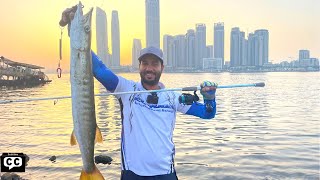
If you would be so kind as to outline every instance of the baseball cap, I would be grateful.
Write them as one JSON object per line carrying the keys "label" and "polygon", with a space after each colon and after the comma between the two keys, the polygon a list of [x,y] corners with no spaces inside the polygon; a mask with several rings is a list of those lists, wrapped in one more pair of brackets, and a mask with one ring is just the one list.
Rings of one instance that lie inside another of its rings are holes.
{"label": "baseball cap", "polygon": [[163,64],[163,54],[162,50],[158,48],[153,46],[148,46],[150,47],[145,48],[140,51],[140,55],[138,59],[140,61],[141,61],[143,57],[144,56],[148,54],[150,54],[156,56]]}

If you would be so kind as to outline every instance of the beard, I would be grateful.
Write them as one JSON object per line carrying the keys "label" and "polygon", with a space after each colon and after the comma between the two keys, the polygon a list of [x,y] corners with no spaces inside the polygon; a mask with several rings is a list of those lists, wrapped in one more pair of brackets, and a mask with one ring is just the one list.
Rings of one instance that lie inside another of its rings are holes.
{"label": "beard", "polygon": [[[157,72],[145,71],[141,72],[140,71],[141,82],[151,86],[156,85],[158,84],[161,76],[162,71],[161,73],[161,71]],[[148,73],[153,74],[155,76],[154,79],[147,79],[146,76]]]}

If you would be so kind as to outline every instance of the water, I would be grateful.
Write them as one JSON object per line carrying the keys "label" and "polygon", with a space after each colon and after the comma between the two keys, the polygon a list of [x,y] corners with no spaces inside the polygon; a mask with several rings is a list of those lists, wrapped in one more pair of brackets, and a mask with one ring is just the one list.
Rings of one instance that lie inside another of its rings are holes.
{"label": "water", "polygon": [[[237,74],[227,73],[213,74],[209,73],[189,74],[163,74],[162,79],[168,88],[198,85],[203,80],[212,80],[222,85],[261,82],[266,82],[266,88],[249,88],[223,89],[217,90],[217,114],[215,119],[209,120],[204,120],[190,116],[178,114],[174,135],[174,141],[176,145],[176,156],[175,161],[178,178],[183,179],[258,179],[264,180],[285,179],[303,179],[310,180],[319,179],[320,157],[320,112],[320,89],[320,72],[300,72],[274,73],[249,73]],[[53,101],[43,101],[0,105],[0,132],[1,136],[0,147],[0,152],[22,152],[28,155],[30,159],[25,173],[18,173],[25,179],[79,179],[81,167],[81,159],[78,146],[69,146],[70,135],[72,131],[71,99],[59,100],[55,106]],[[121,127],[119,105],[116,99],[111,97],[96,97],[96,113],[98,125],[102,131],[104,143],[96,145],[95,155],[107,155],[113,158],[112,165],[105,165],[99,164],[98,167],[106,179],[120,179],[120,135]],[[49,75],[53,82],[40,87],[21,89],[0,89],[0,100],[13,99],[60,96],[70,95],[69,75],[63,74],[61,79],[56,78],[56,75]],[[139,80],[139,74],[120,74],[128,79]],[[101,93],[105,92],[104,88],[96,81],[95,86],[95,93]],[[53,155],[57,156],[56,162],[52,163],[49,159]]]}

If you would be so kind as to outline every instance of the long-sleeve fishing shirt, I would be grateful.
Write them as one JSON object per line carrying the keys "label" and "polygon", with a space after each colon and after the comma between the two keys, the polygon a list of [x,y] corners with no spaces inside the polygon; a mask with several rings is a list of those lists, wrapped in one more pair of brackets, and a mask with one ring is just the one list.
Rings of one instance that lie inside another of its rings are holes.
{"label": "long-sleeve fishing shirt", "polygon": [[[173,173],[175,171],[174,166],[175,147],[173,140],[173,133],[175,125],[177,111],[182,113],[196,116],[205,119],[210,119],[214,117],[216,112],[216,104],[215,100],[209,100],[204,102],[210,104],[213,108],[213,112],[207,112],[204,104],[196,102],[191,105],[187,105],[179,103],[179,97],[181,94],[177,92],[167,91],[163,92],[158,92],[157,95],[159,98],[157,104],[151,104],[147,103],[147,97],[151,93],[144,93],[117,95],[116,96],[120,103],[122,123],[121,144],[121,148],[122,170],[129,170],[140,176],[153,176]],[[116,75],[103,64],[96,55],[92,51],[93,73],[96,79],[106,87],[106,89],[112,92],[141,91],[146,90],[140,82],[135,82]],[[160,82],[160,87],[164,88]]]}

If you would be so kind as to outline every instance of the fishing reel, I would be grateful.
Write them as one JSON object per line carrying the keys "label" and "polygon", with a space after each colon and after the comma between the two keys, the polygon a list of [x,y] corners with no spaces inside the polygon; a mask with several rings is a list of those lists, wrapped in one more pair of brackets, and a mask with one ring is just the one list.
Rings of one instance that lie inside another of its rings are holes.
{"label": "fishing reel", "polygon": [[196,95],[196,91],[194,91],[194,95],[187,93],[182,93],[179,97],[179,103],[182,104],[180,103],[187,105],[191,105],[195,102],[199,101],[199,98],[197,94]]}
{"label": "fishing reel", "polygon": [[[179,96],[179,103],[181,103],[187,105],[191,105],[195,102],[199,101],[199,98],[197,94],[196,95],[196,91],[194,91],[194,95],[187,93],[181,93],[183,94]],[[206,102],[205,104],[206,112],[211,113],[213,110],[213,108],[211,104]]]}

